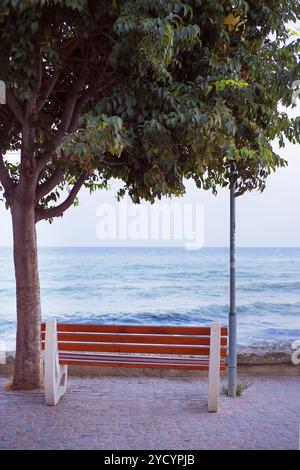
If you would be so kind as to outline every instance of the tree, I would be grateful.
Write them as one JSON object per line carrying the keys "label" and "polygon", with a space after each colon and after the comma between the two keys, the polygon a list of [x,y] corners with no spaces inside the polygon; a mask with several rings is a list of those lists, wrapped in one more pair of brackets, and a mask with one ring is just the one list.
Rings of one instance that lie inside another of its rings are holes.
{"label": "tree", "polygon": [[[159,197],[184,194],[184,180],[192,177],[200,188],[216,190],[218,186],[227,186],[230,179],[230,164],[235,161],[237,194],[256,188],[263,191],[268,173],[286,162],[272,151],[271,141],[277,137],[283,147],[285,138],[299,143],[299,120],[288,119],[287,115],[277,109],[278,103],[290,104],[292,83],[299,73],[299,40],[290,42],[286,22],[300,19],[300,6],[297,0],[222,1],[178,0],[102,0],[2,0],[0,7],[0,78],[5,81],[7,89],[7,106],[0,105],[0,180],[4,200],[12,215],[17,307],[17,336],[14,387],[30,389],[41,386],[40,318],[41,314],[36,233],[36,223],[60,216],[75,202],[83,185],[92,191],[106,187],[110,178],[119,178],[125,183],[117,197],[127,194],[137,203],[143,198],[153,202]],[[16,165],[4,156],[9,151],[20,151],[20,161]]]}

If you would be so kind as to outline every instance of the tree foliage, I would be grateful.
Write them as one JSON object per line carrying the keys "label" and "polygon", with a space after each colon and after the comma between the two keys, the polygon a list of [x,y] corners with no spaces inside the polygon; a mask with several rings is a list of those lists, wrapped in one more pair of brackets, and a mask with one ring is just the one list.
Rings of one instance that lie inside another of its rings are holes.
{"label": "tree foliage", "polygon": [[[76,199],[79,189],[84,185],[92,190],[105,187],[112,176],[125,182],[119,193],[120,197],[127,192],[135,203],[143,198],[152,202],[163,195],[183,195],[185,179],[193,178],[199,188],[214,190],[230,183],[230,163],[235,162],[238,194],[257,188],[263,191],[267,176],[278,167],[287,163],[272,150],[272,141],[277,137],[282,147],[286,139],[294,143],[300,141],[300,119],[289,119],[286,113],[278,109],[278,104],[291,105],[293,81],[300,77],[299,55],[300,40],[289,36],[287,22],[296,22],[300,17],[299,0],[221,0],[101,0],[3,0],[0,5],[0,77],[7,84],[7,106],[0,105],[0,178],[8,206],[12,203],[19,188],[34,187],[36,220],[49,219],[61,215]],[[20,151],[21,155],[18,165],[2,158],[7,151]],[[68,188],[69,194],[63,202],[59,202],[64,188]]]}

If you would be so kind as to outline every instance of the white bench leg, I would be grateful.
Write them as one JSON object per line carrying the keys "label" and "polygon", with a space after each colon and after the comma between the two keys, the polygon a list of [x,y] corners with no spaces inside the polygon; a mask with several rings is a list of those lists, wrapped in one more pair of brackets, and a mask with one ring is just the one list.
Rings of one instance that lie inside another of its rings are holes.
{"label": "white bench leg", "polygon": [[221,329],[219,324],[214,324],[211,326],[210,343],[209,371],[208,380],[208,412],[217,412],[219,405],[219,398],[220,376],[220,345]]}
{"label": "white bench leg", "polygon": [[56,405],[65,392],[67,385],[67,365],[59,365],[57,337],[57,329],[56,320],[50,319],[46,323],[45,342],[44,373],[45,401],[47,405]]}

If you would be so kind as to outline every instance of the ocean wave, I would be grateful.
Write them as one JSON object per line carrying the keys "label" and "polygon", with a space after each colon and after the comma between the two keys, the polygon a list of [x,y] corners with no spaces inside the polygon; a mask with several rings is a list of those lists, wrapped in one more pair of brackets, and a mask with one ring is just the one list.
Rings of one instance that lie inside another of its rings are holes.
{"label": "ocean wave", "polygon": [[247,291],[260,292],[264,292],[270,290],[278,292],[285,291],[283,292],[300,291],[300,281],[296,281],[276,282],[268,281],[266,282],[260,282],[250,283],[243,285],[244,284],[238,286],[238,291],[249,292]]}

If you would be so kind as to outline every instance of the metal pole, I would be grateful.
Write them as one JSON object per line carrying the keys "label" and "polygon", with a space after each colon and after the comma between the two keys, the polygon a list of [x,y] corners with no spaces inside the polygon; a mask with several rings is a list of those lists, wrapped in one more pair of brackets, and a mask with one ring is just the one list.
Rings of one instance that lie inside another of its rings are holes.
{"label": "metal pole", "polygon": [[[236,274],[235,259],[235,240],[236,218],[236,200],[234,196],[235,194],[235,184],[232,178],[231,180],[230,187],[230,299],[229,322],[229,356],[228,360],[229,370],[228,368],[229,376],[228,394],[231,398],[236,396],[237,377],[237,327],[236,304],[236,291],[235,278]],[[233,176],[235,171],[235,167],[232,163],[231,170],[231,176]]]}

